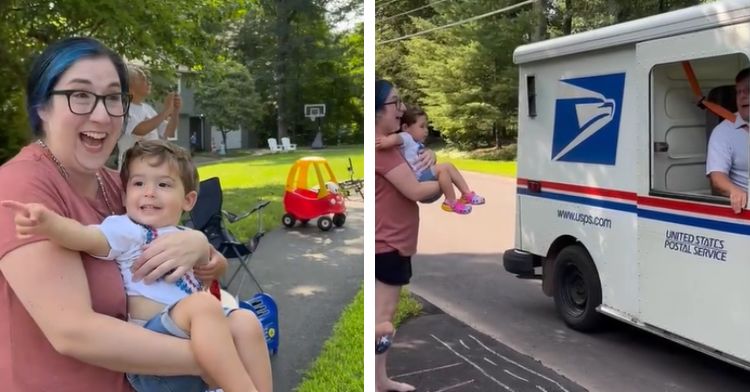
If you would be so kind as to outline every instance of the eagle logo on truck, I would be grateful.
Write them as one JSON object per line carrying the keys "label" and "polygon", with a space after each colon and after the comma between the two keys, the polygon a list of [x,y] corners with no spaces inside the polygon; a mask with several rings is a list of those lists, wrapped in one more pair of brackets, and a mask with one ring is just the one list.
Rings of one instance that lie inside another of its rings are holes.
{"label": "eagle logo on truck", "polygon": [[552,160],[560,161],[615,165],[625,77],[625,73],[612,74],[559,80],[558,94],[555,106],[555,116],[552,149]]}

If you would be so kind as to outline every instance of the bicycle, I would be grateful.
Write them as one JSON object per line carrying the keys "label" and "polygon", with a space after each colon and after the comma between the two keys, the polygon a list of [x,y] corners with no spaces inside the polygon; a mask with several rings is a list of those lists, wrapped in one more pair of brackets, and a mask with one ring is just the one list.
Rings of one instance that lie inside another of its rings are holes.
{"label": "bicycle", "polygon": [[353,192],[358,193],[363,200],[364,198],[364,179],[354,179],[354,171],[352,162],[351,158],[348,158],[349,165],[347,169],[349,173],[350,179],[339,183],[339,187],[342,193],[347,200],[350,200],[350,197]]}

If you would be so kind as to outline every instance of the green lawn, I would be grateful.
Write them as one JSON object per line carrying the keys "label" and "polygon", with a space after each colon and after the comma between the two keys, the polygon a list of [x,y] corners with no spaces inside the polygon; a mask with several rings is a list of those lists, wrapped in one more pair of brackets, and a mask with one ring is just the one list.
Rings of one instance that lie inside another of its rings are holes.
{"label": "green lawn", "polygon": [[321,353],[307,373],[297,390],[299,392],[344,392],[364,390],[363,341],[364,329],[363,325],[364,315],[363,292],[361,288],[353,302],[345,308],[340,318],[334,327],[332,335],[325,343]]}
{"label": "green lawn", "polygon": [[400,295],[397,311],[394,317],[393,323],[395,327],[397,327],[410,318],[418,316],[422,310],[422,306],[411,294],[407,288],[402,288]]}
{"label": "green lawn", "polygon": [[[306,373],[297,391],[302,392],[346,392],[363,390],[364,375],[363,366],[363,337],[364,333],[363,322],[364,318],[363,291],[361,288],[352,303],[343,311],[342,315],[334,327],[332,335],[326,342],[319,356],[311,367]],[[407,319],[418,315],[421,310],[421,306],[416,300],[412,298],[407,289],[402,289],[398,312],[394,320],[394,325],[398,326]]]}
{"label": "green lawn", "polygon": [[441,151],[437,151],[437,158],[438,162],[449,162],[454,164],[458,169],[476,172],[512,177],[516,176],[516,161],[503,161],[483,160],[466,158],[452,154],[444,153]]}
{"label": "green lawn", "polygon": [[[224,196],[223,209],[237,214],[251,209],[259,199],[270,200],[271,204],[263,210],[264,229],[268,231],[281,225],[281,217],[284,213],[283,199],[287,175],[290,168],[297,159],[306,156],[320,156],[327,159],[338,181],[348,180],[348,158],[351,158],[354,168],[354,178],[364,178],[363,146],[351,146],[343,148],[329,148],[321,150],[305,150],[289,153],[282,153],[236,158],[229,161],[205,165],[198,168],[200,178],[205,179],[216,176],[220,177]],[[230,230],[241,240],[249,238],[256,232],[257,218],[252,216],[230,225]]]}

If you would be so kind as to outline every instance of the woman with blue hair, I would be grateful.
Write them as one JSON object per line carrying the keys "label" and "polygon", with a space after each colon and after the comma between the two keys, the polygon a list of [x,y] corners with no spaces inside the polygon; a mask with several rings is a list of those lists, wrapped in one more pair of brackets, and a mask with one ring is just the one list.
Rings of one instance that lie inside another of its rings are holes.
{"label": "woman with blue hair", "polygon": [[[376,174],[375,179],[375,204],[376,208],[375,225],[375,283],[376,325],[383,325],[392,322],[398,303],[401,286],[408,284],[412,275],[411,258],[416,252],[419,224],[419,209],[416,203],[440,192],[437,181],[418,182],[411,168],[398,149],[389,149],[376,149],[375,156]],[[401,118],[405,109],[397,90],[391,83],[385,80],[378,80],[375,84],[375,129],[376,137],[388,136],[401,128]],[[375,357],[375,373],[376,388],[378,392],[393,391],[404,392],[416,390],[411,385],[394,381],[387,376],[386,361],[387,352],[383,352]],[[434,152],[426,151],[421,159],[425,168],[433,165],[435,160]]]}
{"label": "woman with blue hair", "polygon": [[[0,207],[0,390],[29,392],[56,391],[131,391],[124,372],[160,375],[202,375],[187,340],[153,332],[128,321],[125,292],[117,264],[99,261],[88,255],[61,248],[41,235],[16,237],[13,210]],[[42,204],[52,211],[85,224],[97,224],[110,215],[123,214],[123,187],[117,173],[104,167],[120,135],[130,102],[126,67],[121,58],[98,41],[88,38],[70,38],[50,45],[33,63],[27,82],[27,111],[33,133],[38,139],[25,147],[12,159],[0,167],[0,199]],[[191,269],[205,276],[218,278],[226,268],[226,260],[211,247],[202,232],[188,230],[155,239],[145,250],[134,271],[134,278],[149,282],[163,278],[172,282]],[[265,344],[259,332],[260,344]]]}

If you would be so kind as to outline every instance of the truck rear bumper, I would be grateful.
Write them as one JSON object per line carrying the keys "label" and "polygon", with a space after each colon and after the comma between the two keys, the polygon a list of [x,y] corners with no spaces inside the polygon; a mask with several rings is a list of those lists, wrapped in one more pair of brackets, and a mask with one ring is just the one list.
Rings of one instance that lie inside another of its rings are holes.
{"label": "truck rear bumper", "polygon": [[514,274],[526,276],[533,275],[535,267],[541,265],[541,260],[533,254],[522,251],[518,249],[507,249],[503,255],[503,265],[505,270]]}

